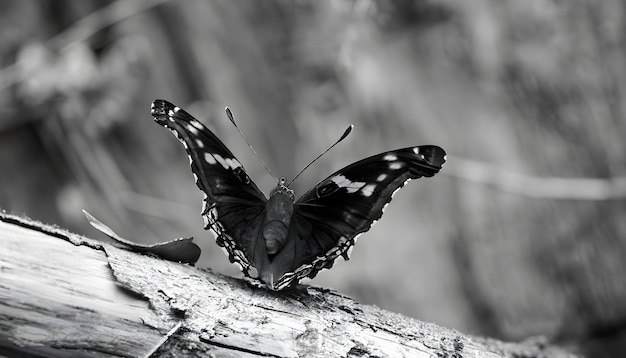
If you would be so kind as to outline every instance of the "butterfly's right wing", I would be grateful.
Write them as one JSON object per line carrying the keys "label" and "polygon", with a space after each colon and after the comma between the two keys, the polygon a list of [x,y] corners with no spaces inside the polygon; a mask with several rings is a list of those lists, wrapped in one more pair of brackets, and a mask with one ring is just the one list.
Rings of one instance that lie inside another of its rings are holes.
{"label": "butterfly's right wing", "polygon": [[217,244],[227,250],[230,261],[241,264],[243,272],[247,275],[252,267],[245,254],[253,246],[264,217],[267,199],[250,178],[241,164],[227,147],[207,128],[199,121],[182,109],[165,100],[155,100],[152,105],[151,113],[157,123],[173,132],[182,143],[186,149],[197,186],[204,194],[202,214],[205,220],[205,229],[209,229],[216,237]]}
{"label": "butterfly's right wing", "polygon": [[423,177],[431,177],[439,172],[446,160],[446,152],[438,146],[426,145],[398,149],[378,154],[356,162],[332,174],[321,182],[295,202],[292,222],[285,247],[274,260],[277,272],[284,273],[281,278],[274,283],[274,289],[281,289],[289,286],[305,277],[313,278],[320,270],[332,267],[334,260],[341,255],[347,260],[351,248],[360,234],[368,231],[375,222],[380,219],[387,204],[392,200],[394,193],[411,180]]}

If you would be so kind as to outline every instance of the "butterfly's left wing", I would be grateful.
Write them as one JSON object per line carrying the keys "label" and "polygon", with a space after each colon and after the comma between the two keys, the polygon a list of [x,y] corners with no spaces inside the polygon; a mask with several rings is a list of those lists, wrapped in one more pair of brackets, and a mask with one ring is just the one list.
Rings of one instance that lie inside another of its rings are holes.
{"label": "butterfly's left wing", "polygon": [[245,275],[249,275],[252,267],[247,257],[254,246],[258,231],[263,219],[267,200],[264,195],[249,177],[241,164],[227,147],[205,126],[184,110],[165,100],[155,100],[152,106],[152,115],[157,123],[172,131],[182,143],[186,149],[197,186],[205,194],[202,213],[206,224],[205,229],[210,229],[216,237],[217,244],[227,250],[230,261],[240,264]]}
{"label": "butterfly's left wing", "polygon": [[306,193],[295,203],[293,217],[290,226],[286,246],[274,260],[274,264],[282,266],[280,271],[286,272],[275,285],[278,289],[286,287],[305,277],[313,277],[322,269],[331,267],[335,259],[340,255],[348,260],[349,251],[354,244],[358,235],[369,230],[374,223],[382,216],[384,208],[391,200],[395,192],[404,186],[409,180],[424,177],[431,177],[438,173],[445,161],[446,153],[441,147],[428,145],[400,149],[375,155],[352,164],[334,173]]}

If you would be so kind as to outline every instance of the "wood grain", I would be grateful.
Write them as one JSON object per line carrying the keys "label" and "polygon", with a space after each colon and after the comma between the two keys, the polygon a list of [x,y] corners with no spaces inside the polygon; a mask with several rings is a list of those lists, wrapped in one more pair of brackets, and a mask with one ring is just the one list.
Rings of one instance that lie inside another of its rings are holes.
{"label": "wood grain", "polygon": [[53,227],[7,214],[0,215],[0,355],[122,357],[159,356],[241,356],[298,357],[333,356],[378,357],[568,357],[573,355],[540,340],[514,344],[468,336],[456,331],[412,319],[371,306],[360,304],[347,297],[327,289],[305,286],[290,292],[273,292],[251,286],[246,281],[222,276],[213,272],[134,253]]}

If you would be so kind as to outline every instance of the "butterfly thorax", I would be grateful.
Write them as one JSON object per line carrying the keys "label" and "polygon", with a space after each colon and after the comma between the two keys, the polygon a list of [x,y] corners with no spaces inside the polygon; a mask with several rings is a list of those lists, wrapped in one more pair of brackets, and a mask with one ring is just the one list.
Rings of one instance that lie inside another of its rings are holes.
{"label": "butterfly thorax", "polygon": [[266,216],[264,221],[262,234],[265,241],[266,251],[269,257],[276,255],[284,245],[287,240],[287,235],[289,226],[293,212],[293,207],[295,196],[293,191],[284,185],[284,178],[281,178],[279,184],[270,194],[270,198],[267,203],[267,207]]}

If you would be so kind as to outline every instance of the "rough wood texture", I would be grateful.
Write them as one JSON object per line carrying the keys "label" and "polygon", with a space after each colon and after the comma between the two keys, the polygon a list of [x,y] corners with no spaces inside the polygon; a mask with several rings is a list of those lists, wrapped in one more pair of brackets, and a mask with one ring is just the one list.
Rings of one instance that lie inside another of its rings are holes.
{"label": "rough wood texture", "polygon": [[299,291],[277,293],[252,287],[244,281],[222,276],[212,272],[127,251],[52,227],[11,215],[0,214],[0,355],[63,356],[208,356],[244,357],[248,356],[293,357],[327,356],[370,357],[568,357],[573,355],[539,340],[514,344],[467,336],[456,331],[421,322],[371,306],[361,305],[349,298],[328,290],[307,286]]}

